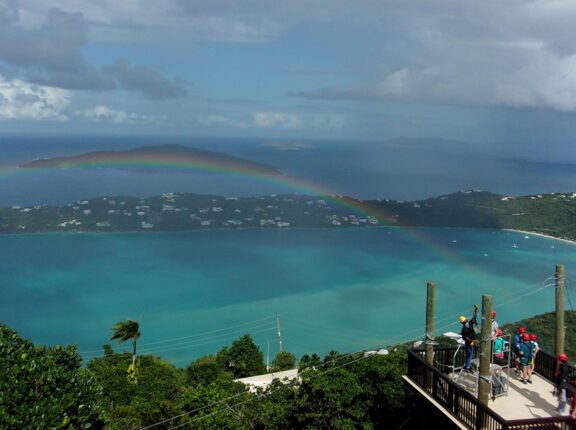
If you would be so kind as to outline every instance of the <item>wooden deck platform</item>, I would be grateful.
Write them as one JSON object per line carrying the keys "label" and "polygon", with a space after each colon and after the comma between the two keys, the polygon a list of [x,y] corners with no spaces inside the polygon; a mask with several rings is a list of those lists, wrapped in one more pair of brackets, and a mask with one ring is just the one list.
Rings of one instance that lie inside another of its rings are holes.
{"label": "wooden deck platform", "polygon": [[[552,383],[536,374],[532,376],[532,384],[525,384],[519,380],[516,372],[510,370],[509,385],[507,395],[503,395],[489,400],[487,406],[499,415],[506,420],[511,420],[537,418],[554,417],[561,416],[556,411],[559,402],[555,394],[555,388]],[[475,385],[477,375],[463,375],[466,380],[461,384],[463,387],[468,386]],[[457,376],[450,374],[451,379],[455,380]],[[471,394],[476,395],[473,391]]]}
{"label": "wooden deck platform", "polygon": [[555,388],[552,383],[536,374],[532,377],[533,384],[524,384],[518,380],[515,372],[511,371],[510,376],[508,396],[501,396],[489,401],[488,406],[502,417],[507,420],[552,417],[561,416],[556,411],[559,402],[554,393]]}
{"label": "wooden deck platform", "polygon": [[[576,422],[570,418],[568,408],[561,414],[557,412],[559,403],[555,394],[554,377],[556,362],[555,358],[545,353],[539,354],[535,369],[540,370],[540,374],[534,374],[532,378],[533,384],[524,384],[513,370],[508,373],[506,379],[508,387],[507,395],[500,395],[484,404],[478,400],[476,390],[478,374],[445,373],[453,361],[454,351],[449,348],[437,348],[435,352],[434,366],[427,364],[423,358],[423,351],[408,350],[408,372],[405,378],[407,386],[417,397],[427,405],[429,413],[431,407],[448,419],[451,425],[446,427],[457,428],[496,430],[539,430],[543,429],[576,430]],[[576,376],[576,369],[570,366],[571,380]],[[463,357],[457,357],[458,361],[456,369],[460,369]]]}

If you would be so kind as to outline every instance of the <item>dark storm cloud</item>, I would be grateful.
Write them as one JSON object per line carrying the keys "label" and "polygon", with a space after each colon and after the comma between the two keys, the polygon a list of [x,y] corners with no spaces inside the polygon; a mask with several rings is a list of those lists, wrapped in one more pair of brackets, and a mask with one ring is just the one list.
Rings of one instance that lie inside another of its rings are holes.
{"label": "dark storm cloud", "polygon": [[183,97],[187,94],[179,81],[172,82],[163,77],[161,73],[151,66],[131,65],[126,61],[121,59],[101,69],[87,62],[83,56],[82,51],[86,44],[87,23],[81,12],[69,13],[56,8],[49,9],[45,21],[40,25],[33,27],[22,25],[17,2],[13,0],[0,5],[0,61],[9,66],[13,71],[25,76],[28,81],[42,85],[68,89],[78,89],[98,91],[111,90],[119,88],[139,92],[152,99],[163,99]]}
{"label": "dark storm cloud", "polygon": [[153,99],[167,99],[178,98],[186,96],[186,91],[182,84],[179,80],[171,81],[167,79],[155,68],[151,66],[138,65],[132,66],[125,59],[119,59],[114,64],[108,65],[103,67],[103,71],[117,80],[124,89],[142,92],[146,96]]}
{"label": "dark storm cloud", "polygon": [[81,49],[85,42],[85,31],[81,13],[70,14],[57,9],[49,9],[46,25],[39,28],[27,31],[14,25],[17,21],[17,16],[0,28],[0,57],[9,64],[28,67],[39,67],[54,70],[75,70],[85,65],[81,55]]}
{"label": "dark storm cloud", "polygon": [[19,17],[17,0],[9,0],[4,3],[0,3],[0,24],[3,25],[18,20]]}
{"label": "dark storm cloud", "polygon": [[111,89],[115,87],[114,82],[85,61],[82,55],[82,49],[86,42],[86,30],[84,20],[81,13],[68,13],[56,8],[49,9],[45,23],[37,28],[27,29],[19,25],[19,15],[16,6],[16,2],[10,2],[11,7],[7,9],[1,9],[0,18],[4,25],[0,26],[0,60],[14,68],[23,70],[28,76],[29,80],[36,83],[70,89]]}

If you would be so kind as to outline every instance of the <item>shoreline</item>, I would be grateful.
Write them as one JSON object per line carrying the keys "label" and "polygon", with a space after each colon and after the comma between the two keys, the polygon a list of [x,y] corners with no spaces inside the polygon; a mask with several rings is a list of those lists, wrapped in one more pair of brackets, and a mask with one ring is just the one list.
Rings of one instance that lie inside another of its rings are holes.
{"label": "shoreline", "polygon": [[572,245],[576,245],[576,240],[572,240],[553,236],[541,233],[530,231],[514,229],[504,228],[503,231],[517,232],[518,233],[527,234],[545,238],[552,239],[564,242]]}

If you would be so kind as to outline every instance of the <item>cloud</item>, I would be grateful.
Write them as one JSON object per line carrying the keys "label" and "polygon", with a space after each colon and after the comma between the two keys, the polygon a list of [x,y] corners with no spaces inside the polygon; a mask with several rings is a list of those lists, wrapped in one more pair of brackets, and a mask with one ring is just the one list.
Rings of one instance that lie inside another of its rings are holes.
{"label": "cloud", "polygon": [[109,89],[114,88],[114,83],[107,77],[101,74],[96,68],[85,61],[82,55],[82,50],[86,42],[86,29],[82,14],[78,13],[68,13],[56,8],[48,9],[45,21],[32,28],[26,28],[21,25],[20,14],[15,2],[10,2],[11,7],[0,13],[0,48],[0,60],[12,66],[19,68],[28,72],[30,81],[47,86],[54,86],[70,89]]}
{"label": "cloud", "polygon": [[64,110],[70,103],[72,96],[71,92],[66,90],[45,86],[31,84],[17,79],[9,80],[0,75],[0,120],[13,119],[47,120],[60,121],[65,121],[69,119]]}
{"label": "cloud", "polygon": [[258,112],[253,114],[253,126],[257,128],[270,128],[293,129],[297,129],[302,128],[304,121],[301,115],[289,113],[277,112]]}
{"label": "cloud", "polygon": [[132,66],[125,59],[119,59],[113,64],[102,67],[104,72],[114,77],[120,84],[124,88],[128,90],[139,91],[148,97],[154,99],[163,99],[180,98],[186,96],[186,91],[179,79],[172,82],[162,76],[159,70],[153,67],[140,65]]}
{"label": "cloud", "polygon": [[[168,79],[155,67],[131,64],[121,59],[101,69],[85,61],[82,51],[88,42],[102,42],[120,47],[128,43],[175,44],[179,46],[201,40],[212,40],[240,43],[270,43],[292,30],[293,36],[281,40],[284,44],[305,42],[326,49],[328,61],[319,67],[347,67],[346,73],[335,74],[328,84],[304,91],[294,88],[292,95],[315,100],[356,100],[501,106],[517,108],[542,108],[564,111],[576,111],[574,69],[576,50],[576,3],[572,0],[486,0],[482,1],[418,0],[403,2],[392,0],[364,0],[361,7],[348,0],[296,0],[281,2],[266,0],[138,0],[125,1],[105,0],[83,2],[80,14],[76,2],[65,0],[46,1],[30,0],[18,4],[13,0],[4,0],[0,9],[0,60],[26,71],[28,77],[37,83],[65,88],[99,90],[121,88],[141,93],[151,99],[182,98],[186,92],[181,81]],[[295,129],[301,126],[297,114],[275,116],[266,111],[264,116],[247,120],[224,116],[219,120],[235,122],[235,127],[267,127]]]}
{"label": "cloud", "polygon": [[342,128],[346,122],[344,116],[337,114],[299,114],[286,112],[270,111],[258,111],[250,114],[248,118],[235,116],[234,117],[218,114],[214,114],[206,116],[201,116],[198,121],[200,124],[210,126],[220,126],[247,129],[298,130],[329,130]]}
{"label": "cloud", "polygon": [[260,144],[260,146],[267,147],[275,149],[282,151],[296,151],[314,148],[316,146],[300,142],[278,141],[267,141]]}
{"label": "cloud", "polygon": [[459,63],[441,64],[422,69],[401,69],[384,76],[379,80],[323,88],[319,90],[290,94],[308,99],[339,100],[390,101],[423,102],[491,106],[501,106],[515,108],[546,108],[564,112],[576,110],[576,55],[560,58],[548,53],[542,52],[518,69],[511,71],[484,68],[473,70],[472,65]]}
{"label": "cloud", "polygon": [[69,13],[57,8],[48,9],[44,17],[36,10],[36,18],[30,21],[29,15],[24,14],[28,19],[22,19],[16,2],[12,1],[0,9],[0,60],[14,68],[31,81],[42,85],[70,89],[81,89],[98,91],[113,90],[119,87],[127,90],[140,92],[152,99],[162,99],[182,97],[186,95],[186,91],[178,80],[172,82],[165,78],[160,71],[152,66],[136,65],[132,66],[125,59],[118,59],[115,63],[105,66],[101,69],[85,60],[82,52],[87,43],[87,34],[89,25],[84,18],[83,14],[78,12]]}
{"label": "cloud", "polygon": [[93,122],[101,123],[102,122],[107,122],[115,124],[124,124],[147,123],[156,123],[162,121],[159,117],[126,112],[122,110],[114,110],[105,105],[99,105],[94,107],[76,111],[75,114],[77,117],[81,117]]}
{"label": "cloud", "polygon": [[355,42],[352,35],[350,44],[365,52],[366,58],[356,57],[365,63],[361,74],[357,70],[350,73],[344,82],[317,89],[290,93],[307,99],[330,100],[392,101],[487,106],[501,106],[509,108],[542,108],[565,112],[576,110],[576,45],[571,42],[576,39],[576,3],[570,0],[516,0],[504,3],[496,0],[488,0],[481,2],[423,1],[390,3],[385,13],[374,10],[366,13],[382,19],[378,27],[368,25],[371,37],[363,40],[365,47]]}
{"label": "cloud", "polygon": [[[152,41],[201,40],[214,40],[239,43],[264,42],[273,40],[294,26],[304,23],[343,19],[357,14],[358,6],[347,0],[294,0],[286,2],[276,2],[268,0],[167,0],[159,2],[154,0],[133,0],[129,1],[100,0],[83,2],[82,14],[92,26],[90,34],[95,41],[109,43],[139,43]],[[46,10],[46,2],[39,0],[28,0],[22,6],[26,11],[29,20],[36,20]],[[79,7],[75,2],[68,0],[51,0],[50,5],[66,10]],[[366,0],[367,5],[376,0]]]}

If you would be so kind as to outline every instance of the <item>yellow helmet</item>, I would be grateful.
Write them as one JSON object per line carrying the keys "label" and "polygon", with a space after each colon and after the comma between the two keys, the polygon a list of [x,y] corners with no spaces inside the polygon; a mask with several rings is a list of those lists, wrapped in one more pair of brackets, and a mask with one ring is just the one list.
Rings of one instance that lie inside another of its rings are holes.
{"label": "yellow helmet", "polygon": [[467,322],[467,318],[464,316],[460,316],[459,319],[460,322],[463,323]]}

